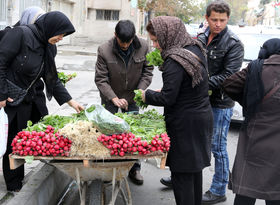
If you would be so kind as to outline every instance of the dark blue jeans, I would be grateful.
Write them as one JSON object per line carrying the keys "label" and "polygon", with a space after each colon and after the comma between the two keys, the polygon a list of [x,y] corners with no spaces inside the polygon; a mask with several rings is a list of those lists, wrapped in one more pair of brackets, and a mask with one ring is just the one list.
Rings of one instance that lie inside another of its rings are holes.
{"label": "dark blue jeans", "polygon": [[210,191],[214,194],[220,196],[224,196],[226,191],[226,187],[228,183],[229,173],[229,162],[227,148],[227,136],[230,124],[231,117],[232,115],[233,109],[231,108],[226,109],[212,108],[214,120],[214,125],[211,150],[214,156],[215,160],[215,173],[213,177],[212,184],[210,188]]}

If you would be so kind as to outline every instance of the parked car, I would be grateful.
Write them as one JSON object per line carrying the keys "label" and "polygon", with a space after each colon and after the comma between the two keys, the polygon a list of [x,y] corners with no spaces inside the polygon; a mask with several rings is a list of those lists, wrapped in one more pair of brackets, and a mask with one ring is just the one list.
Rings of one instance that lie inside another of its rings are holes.
{"label": "parked car", "polygon": [[[244,45],[244,60],[241,69],[246,68],[249,62],[253,60],[257,59],[260,48],[266,40],[273,38],[279,38],[280,36],[280,30],[278,35],[274,33],[272,34],[264,33],[247,33],[248,31],[245,34],[240,28],[239,32],[231,28],[238,36],[243,43]],[[236,102],[234,107],[233,110],[233,115],[231,119],[233,123],[234,122],[241,123],[244,119],[242,112],[242,108],[239,103]]]}

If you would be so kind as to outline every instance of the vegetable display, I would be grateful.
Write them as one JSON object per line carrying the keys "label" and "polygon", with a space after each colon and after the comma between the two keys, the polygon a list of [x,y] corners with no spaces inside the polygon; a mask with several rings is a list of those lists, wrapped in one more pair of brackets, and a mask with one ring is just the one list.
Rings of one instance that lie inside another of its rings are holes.
{"label": "vegetable display", "polygon": [[145,141],[147,140],[142,140],[140,137],[136,138],[135,135],[130,132],[128,133],[124,133],[116,135],[107,136],[103,134],[99,137],[98,136],[98,141],[104,143],[102,144],[112,151],[109,153],[112,155],[116,155],[123,156],[126,154],[137,154],[144,155],[152,153],[157,151],[166,152],[168,151],[170,146],[170,142],[169,138],[165,132],[165,134],[157,135],[153,137],[151,142]]}
{"label": "vegetable display", "polygon": [[[166,133],[164,117],[155,110],[150,110],[143,113],[144,114],[117,113],[111,117],[107,118],[104,126],[104,112],[98,113],[100,107],[106,111],[101,105],[90,105],[82,113],[69,116],[47,115],[37,123],[33,125],[31,121],[28,121],[28,125],[26,129],[18,133],[12,141],[12,146],[13,154],[29,157],[30,162],[36,156],[66,156],[95,157],[99,158],[106,157],[113,155],[123,156],[127,154],[136,154],[143,155],[150,154],[154,152],[168,152],[170,145],[170,140]],[[102,119],[97,127],[90,117],[86,117],[93,114]],[[100,131],[100,127],[105,128],[110,130],[114,134],[106,134]],[[124,132],[117,124],[122,121],[121,128],[126,124]]]}
{"label": "vegetable display", "polygon": [[161,56],[160,51],[157,49],[154,50],[150,52],[146,55],[146,58],[149,63],[148,65],[159,66],[161,66],[162,65],[164,61]]}
{"label": "vegetable display", "polygon": [[129,124],[130,128],[130,132],[132,132],[137,138],[139,137],[144,140],[146,140],[150,142],[154,136],[159,135],[163,133],[166,133],[166,128],[164,118],[164,116],[160,114],[154,109],[146,111],[142,114],[138,114],[118,113],[114,114],[123,119]]}
{"label": "vegetable display", "polygon": [[130,127],[130,132],[116,135],[107,136],[103,134],[98,139],[98,141],[103,143],[103,145],[107,147],[111,151],[110,155],[116,155],[123,156],[126,154],[137,154],[144,155],[149,154],[156,151],[167,152],[170,146],[170,140],[166,132],[164,117],[158,113],[155,109],[144,112],[143,114],[117,113],[115,114],[126,121]]}
{"label": "vegetable display", "polygon": [[142,109],[148,108],[147,107],[148,105],[147,104],[143,102],[142,97],[142,92],[139,90],[134,90],[135,95],[134,100],[136,103],[136,105]]}

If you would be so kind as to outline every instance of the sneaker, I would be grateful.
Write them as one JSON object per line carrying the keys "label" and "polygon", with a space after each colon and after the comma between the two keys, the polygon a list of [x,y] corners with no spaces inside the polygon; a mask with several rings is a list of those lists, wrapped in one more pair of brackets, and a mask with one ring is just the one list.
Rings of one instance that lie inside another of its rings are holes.
{"label": "sneaker", "polygon": [[224,196],[219,196],[214,194],[210,191],[208,190],[202,197],[202,205],[216,204],[217,203],[221,202],[226,201],[226,198],[225,194]]}
{"label": "sneaker", "polygon": [[172,188],[172,184],[171,177],[164,177],[160,179],[160,182],[164,185],[170,188]]}
{"label": "sneaker", "polygon": [[140,170],[136,170],[134,171],[130,171],[128,177],[129,175],[129,177],[134,184],[138,185],[142,185],[144,180],[143,181],[143,177],[140,173]]}

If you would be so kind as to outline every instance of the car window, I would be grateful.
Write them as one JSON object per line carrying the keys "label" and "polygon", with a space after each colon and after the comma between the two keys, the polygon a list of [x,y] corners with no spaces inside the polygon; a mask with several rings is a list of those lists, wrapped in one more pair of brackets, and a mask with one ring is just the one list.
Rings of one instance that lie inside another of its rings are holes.
{"label": "car window", "polygon": [[272,29],[264,27],[258,26],[245,26],[244,28],[234,27],[236,26],[231,26],[230,28],[240,39],[244,45],[244,60],[252,60],[257,59],[260,48],[263,44],[266,41],[273,38],[279,38],[280,36],[280,30],[278,29]]}

